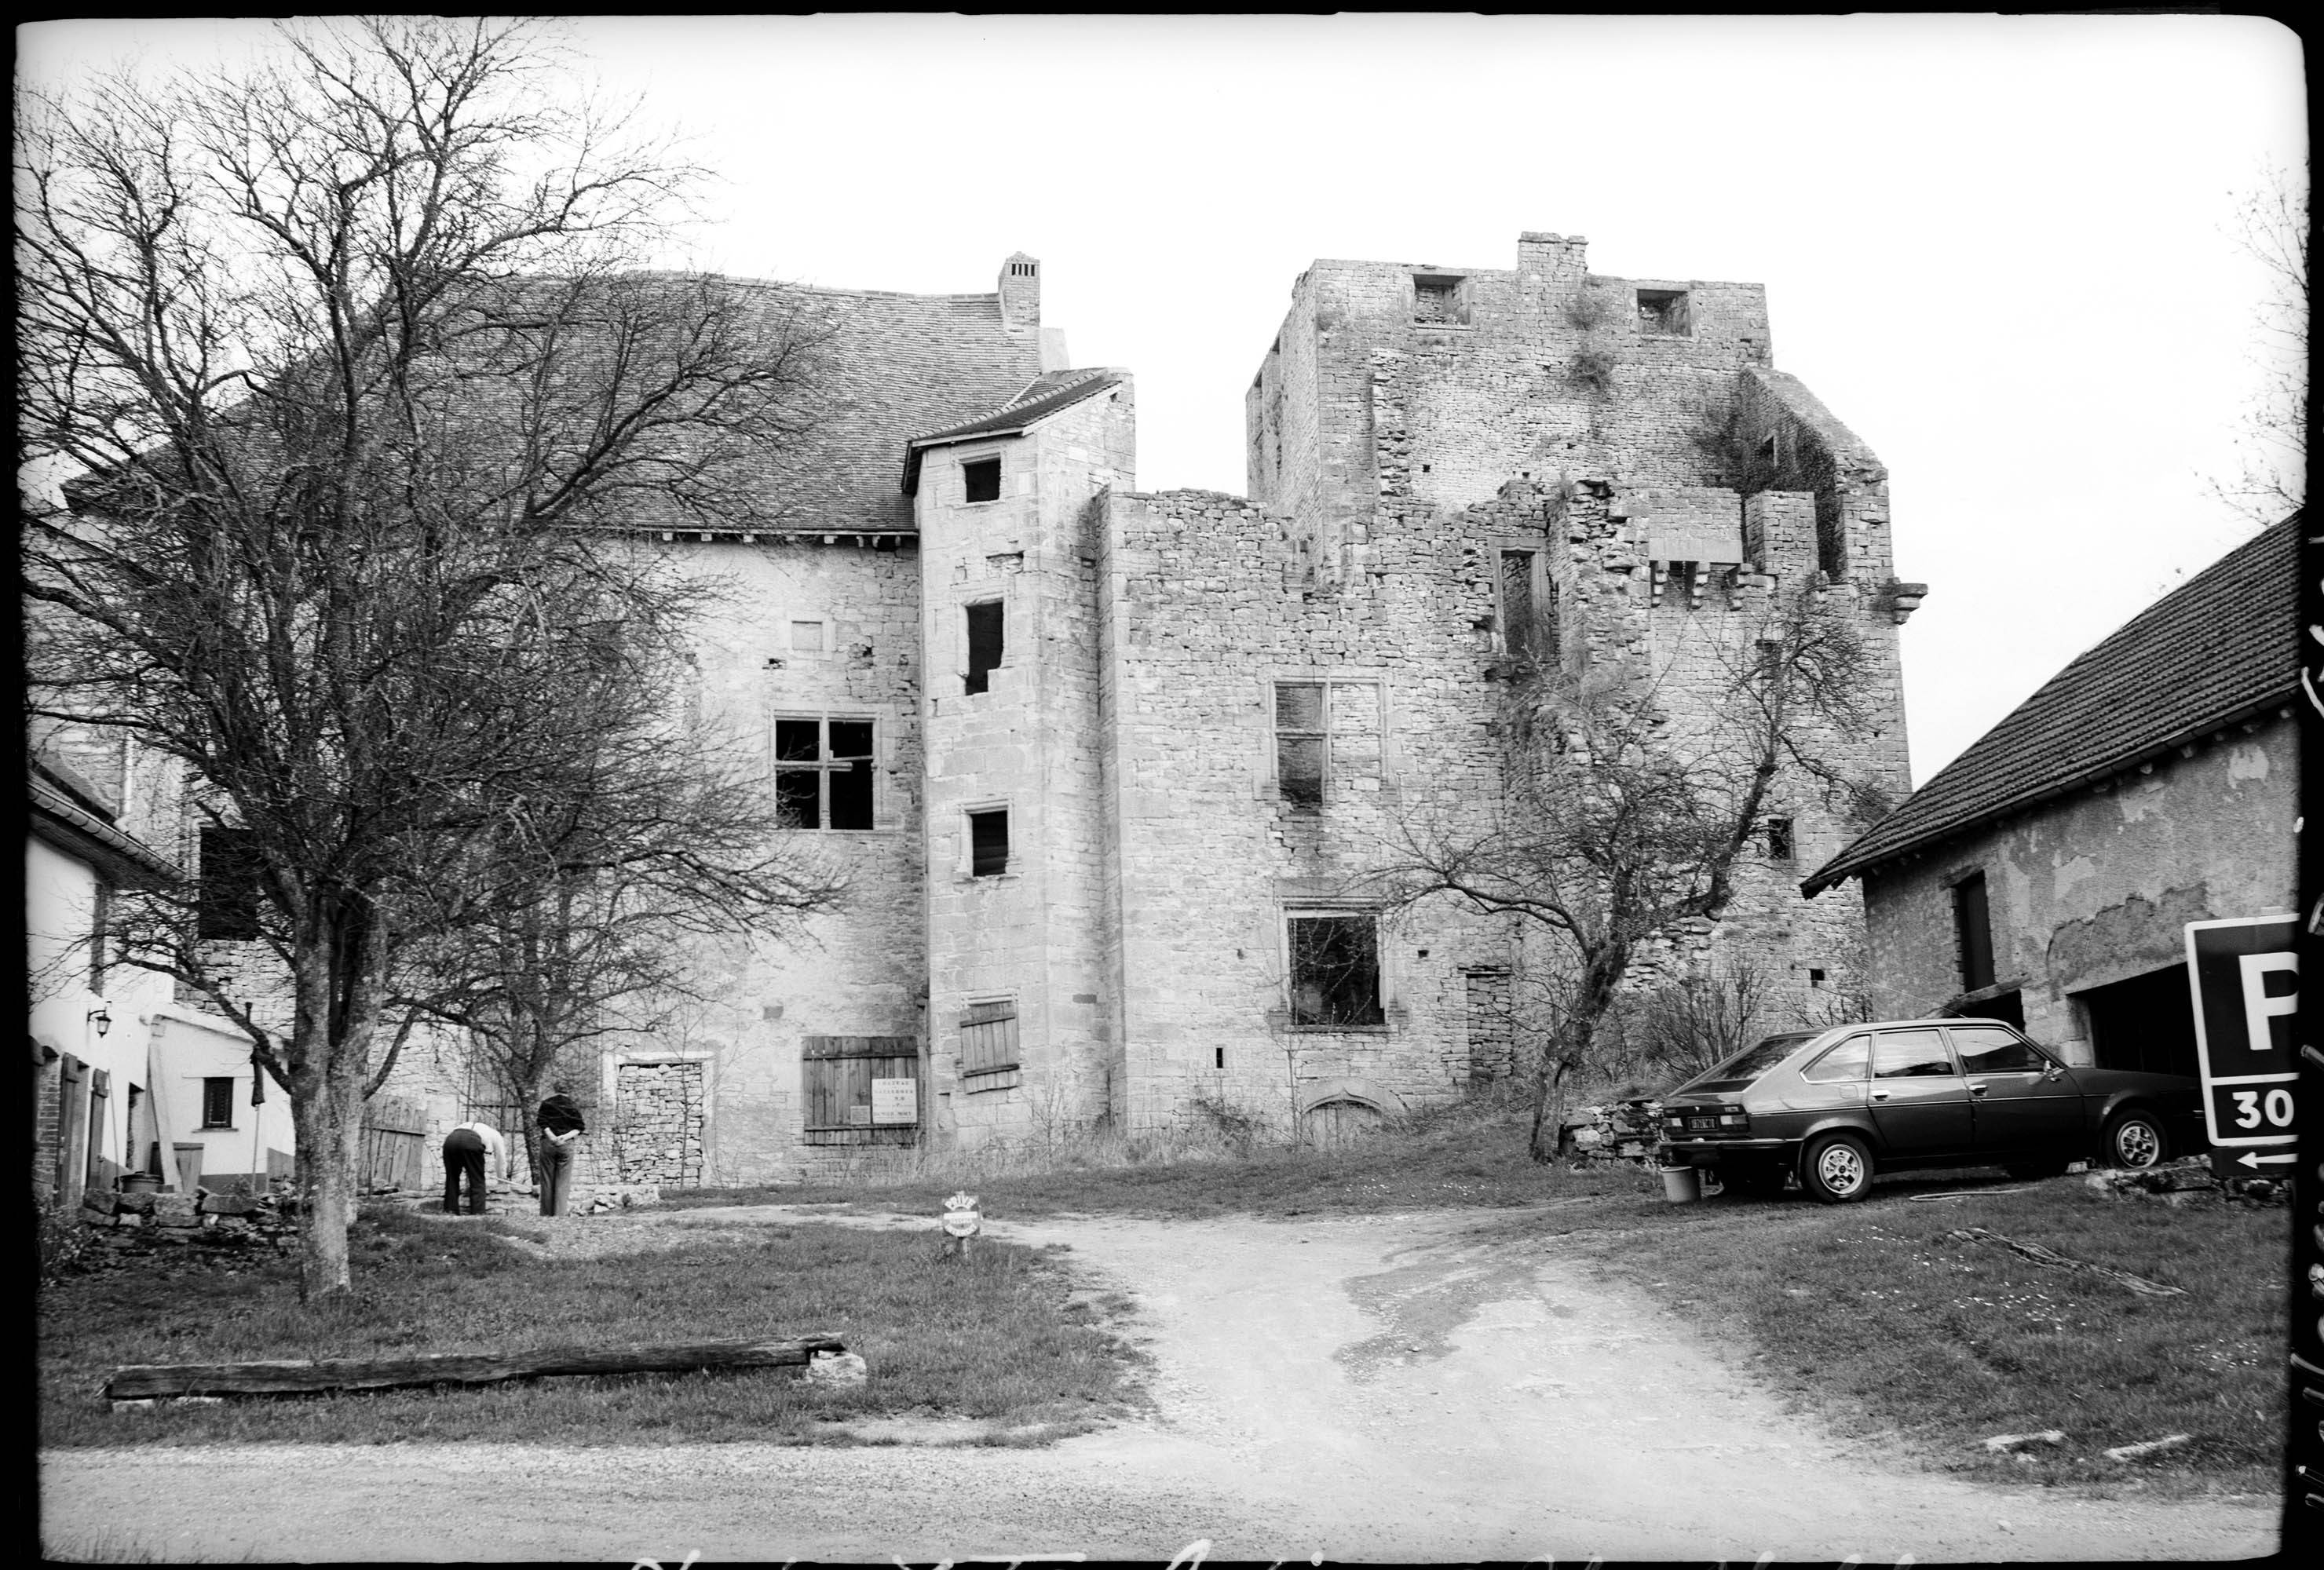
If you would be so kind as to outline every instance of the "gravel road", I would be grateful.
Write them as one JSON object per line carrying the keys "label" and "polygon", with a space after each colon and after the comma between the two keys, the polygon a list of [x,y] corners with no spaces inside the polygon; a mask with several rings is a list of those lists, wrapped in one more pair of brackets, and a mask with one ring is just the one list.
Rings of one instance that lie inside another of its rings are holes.
{"label": "gravel road", "polygon": [[[1074,1555],[1101,1559],[1368,1560],[1688,1559],[2041,1561],[2247,1557],[2274,1549],[2273,1500],[2102,1501],[1980,1484],[1918,1471],[1897,1456],[1818,1431],[1672,1316],[1541,1244],[1486,1244],[1459,1212],[1299,1221],[1073,1218],[990,1227],[1026,1244],[1065,1243],[1093,1287],[1130,1292],[1139,1305],[1128,1327],[1156,1358],[1150,1418],[1033,1451],[924,1443],[868,1449],[742,1445],[564,1449],[510,1444],[51,1451],[41,1459],[42,1537],[52,1548],[124,1541],[171,1560],[733,1560],[884,1562]],[[806,1219],[794,1210],[756,1207],[667,1212],[648,1226]]]}

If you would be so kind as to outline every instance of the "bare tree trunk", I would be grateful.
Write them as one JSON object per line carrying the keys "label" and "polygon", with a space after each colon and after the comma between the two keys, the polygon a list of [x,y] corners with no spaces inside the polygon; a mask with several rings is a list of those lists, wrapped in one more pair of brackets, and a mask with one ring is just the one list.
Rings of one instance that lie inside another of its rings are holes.
{"label": "bare tree trunk", "polygon": [[301,1298],[309,1301],[352,1290],[347,1235],[355,1204],[364,1102],[360,1075],[331,1074],[317,1094],[293,1098],[292,1108],[297,1143],[296,1158],[302,1204],[300,1235]]}

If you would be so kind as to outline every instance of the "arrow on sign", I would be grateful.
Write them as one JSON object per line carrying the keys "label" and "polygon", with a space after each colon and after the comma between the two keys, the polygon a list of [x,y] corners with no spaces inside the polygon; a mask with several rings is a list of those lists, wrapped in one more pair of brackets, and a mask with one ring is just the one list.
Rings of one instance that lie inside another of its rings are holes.
{"label": "arrow on sign", "polygon": [[2236,1163],[2255,1168],[2262,1165],[2292,1163],[2297,1160],[2296,1152],[2264,1155],[2247,1152],[2237,1158]]}

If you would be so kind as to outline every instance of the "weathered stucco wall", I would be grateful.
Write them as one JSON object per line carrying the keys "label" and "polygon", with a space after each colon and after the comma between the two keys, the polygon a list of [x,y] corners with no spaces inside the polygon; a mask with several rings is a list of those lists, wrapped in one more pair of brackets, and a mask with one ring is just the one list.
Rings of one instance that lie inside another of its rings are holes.
{"label": "weathered stucco wall", "polygon": [[2074,1005],[2073,994],[2184,961],[2184,923],[2292,909],[2296,905],[2293,822],[2299,813],[2294,725],[2275,716],[2116,777],[2041,804],[2028,813],[1903,864],[1880,868],[1864,878],[1875,1005],[1886,1017],[1929,1015],[1962,991],[1951,891],[1964,877],[1985,873],[1997,986],[2020,986],[2028,1032],[2089,1061],[2088,1024]]}

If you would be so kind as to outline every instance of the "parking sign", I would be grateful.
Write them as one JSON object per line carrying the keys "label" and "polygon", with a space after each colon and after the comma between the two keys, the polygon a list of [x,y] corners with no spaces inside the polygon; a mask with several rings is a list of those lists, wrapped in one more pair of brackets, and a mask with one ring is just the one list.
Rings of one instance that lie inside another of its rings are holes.
{"label": "parking sign", "polygon": [[2294,917],[2279,915],[2187,923],[2185,930],[2205,1115],[2214,1168],[2224,1175],[2253,1175],[2281,1171],[2294,1163],[2295,1124],[2297,966]]}

